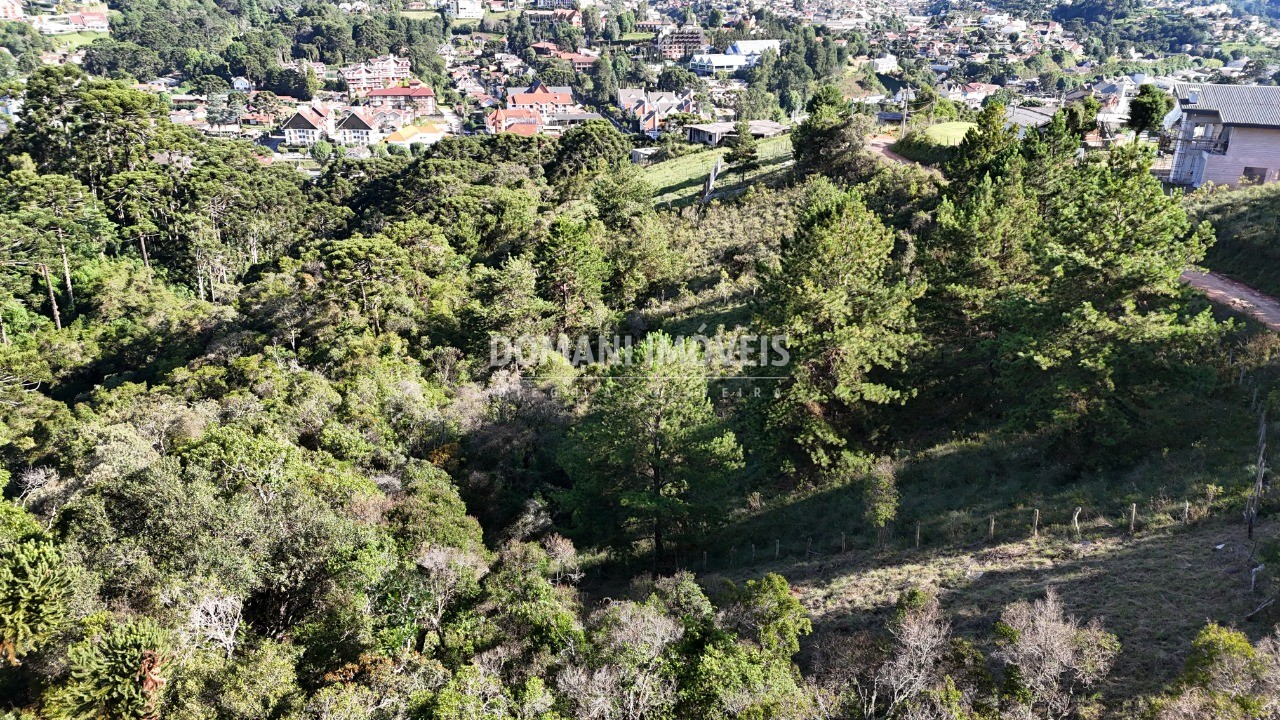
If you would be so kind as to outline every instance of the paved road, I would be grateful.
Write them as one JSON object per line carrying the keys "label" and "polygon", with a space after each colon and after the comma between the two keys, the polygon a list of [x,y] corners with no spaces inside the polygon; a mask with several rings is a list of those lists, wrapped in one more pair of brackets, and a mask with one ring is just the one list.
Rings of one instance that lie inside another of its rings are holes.
{"label": "paved road", "polygon": [[1195,270],[1187,270],[1182,275],[1183,281],[1202,291],[1213,301],[1230,307],[1262,323],[1274,331],[1280,331],[1280,301],[1239,283],[1212,272],[1203,273]]}

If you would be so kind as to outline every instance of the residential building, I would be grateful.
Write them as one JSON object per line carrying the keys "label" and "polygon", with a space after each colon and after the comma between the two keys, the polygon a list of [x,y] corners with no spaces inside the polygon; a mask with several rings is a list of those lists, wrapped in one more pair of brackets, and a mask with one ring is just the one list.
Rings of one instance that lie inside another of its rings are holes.
{"label": "residential building", "polygon": [[663,123],[669,115],[676,113],[694,113],[696,109],[694,94],[690,89],[682,93],[666,92],[649,92],[636,88],[620,88],[617,92],[616,103],[625,112],[635,118],[642,132],[656,137]]}
{"label": "residential building", "polygon": [[301,75],[305,75],[309,68],[317,78],[324,79],[329,71],[327,65],[323,62],[298,59],[296,60],[291,60],[281,63],[281,68],[294,71]]}
{"label": "residential building", "polygon": [[583,24],[581,12],[576,9],[571,8],[557,8],[545,10],[526,10],[523,14],[533,23],[567,23],[580,28]]}
{"label": "residential building", "polygon": [[657,41],[657,45],[659,52],[663,58],[673,61],[678,61],[697,53],[704,49],[706,45],[705,35],[701,27],[691,26],[672,30],[660,36]]}
{"label": "residential building", "polygon": [[1171,183],[1196,187],[1209,183],[1234,186],[1241,182],[1264,183],[1280,180],[1280,87],[1180,83],[1174,87],[1177,104],[1167,123],[1178,127],[1170,176]]}
{"label": "residential building", "polygon": [[15,20],[20,20],[24,18],[24,12],[22,0],[0,0],[0,20],[12,21]]}
{"label": "residential building", "polygon": [[309,146],[325,138],[334,136],[335,132],[333,115],[332,111],[321,105],[310,105],[299,108],[282,126],[285,139],[285,144],[293,146]]}
{"label": "residential building", "polygon": [[365,96],[370,107],[392,107],[398,109],[413,109],[417,114],[426,115],[432,115],[437,114],[437,106],[435,94],[432,88],[420,82],[415,83],[411,82],[409,85],[383,88],[376,88],[368,91]]}
{"label": "residential building", "polygon": [[447,135],[447,129],[442,124],[432,123],[425,123],[421,125],[407,125],[392,133],[385,138],[385,142],[390,145],[396,145],[407,148],[415,144],[431,145],[437,142]]}
{"label": "residential building", "polygon": [[407,58],[398,58],[393,53],[343,68],[341,74],[346,81],[350,92],[357,94],[370,90],[396,85],[412,77],[410,62]]}
{"label": "residential building", "polygon": [[446,6],[446,11],[451,17],[459,19],[482,19],[485,13],[484,8],[480,0],[449,0]]}
{"label": "residential building", "polygon": [[539,133],[543,127],[542,116],[535,111],[524,109],[495,109],[486,118],[486,128],[489,133],[494,134],[505,132],[511,132],[522,135],[531,136]]}
{"label": "residential building", "polygon": [[603,116],[598,113],[578,110],[553,115],[545,118],[541,132],[553,136],[559,136],[569,129],[593,120],[604,120]]}
{"label": "residential building", "polygon": [[368,146],[378,143],[383,138],[383,134],[379,129],[379,124],[368,112],[362,109],[356,109],[336,125],[336,134],[338,141],[345,145],[360,146]]}
{"label": "residential building", "polygon": [[509,88],[507,96],[507,108],[514,110],[526,110],[536,113],[543,119],[577,110],[579,106],[574,99],[570,88],[548,87],[538,79],[529,88]]}

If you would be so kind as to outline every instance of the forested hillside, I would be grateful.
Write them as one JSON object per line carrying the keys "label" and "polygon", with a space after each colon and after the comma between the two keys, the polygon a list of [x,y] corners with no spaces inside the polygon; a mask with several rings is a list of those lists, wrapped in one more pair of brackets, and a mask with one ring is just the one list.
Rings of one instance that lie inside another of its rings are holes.
{"label": "forested hillside", "polygon": [[[445,139],[417,159],[331,160],[318,179],[268,164],[247,144],[207,140],[169,123],[150,97],[68,67],[35,71],[0,162],[0,701],[6,718],[433,718],[437,719],[1255,717],[1275,710],[1280,652],[1261,615],[1239,631],[1211,624],[1196,636],[1161,638],[1174,655],[1141,678],[1118,670],[1151,651],[1069,607],[1058,592],[1022,585],[981,621],[948,615],[951,597],[921,575],[895,584],[851,633],[820,632],[782,574],[743,572],[748,546],[774,536],[775,569],[785,569],[780,538],[824,533],[880,562],[920,522],[929,541],[974,542],[957,519],[970,510],[1027,509],[1043,498],[1075,504],[1196,496],[1196,514],[1237,518],[1253,483],[1258,411],[1275,415],[1274,339],[1215,316],[1178,278],[1215,240],[1151,176],[1147,154],[1131,146],[1075,158],[1080,141],[1061,114],[1041,133],[1005,130],[1003,107],[990,105],[938,176],[865,153],[858,122],[833,87],[819,91],[793,136],[795,171],[728,201],[661,212],[614,126],[592,121],[555,139],[506,135]],[[564,340],[568,353],[498,353],[519,337]],[[710,582],[702,571],[755,576]]]}

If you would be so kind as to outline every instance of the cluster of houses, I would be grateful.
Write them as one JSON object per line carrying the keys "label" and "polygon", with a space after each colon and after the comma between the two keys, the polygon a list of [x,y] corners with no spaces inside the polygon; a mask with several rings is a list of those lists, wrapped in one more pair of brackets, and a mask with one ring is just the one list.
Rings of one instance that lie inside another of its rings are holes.
{"label": "cluster of houses", "polygon": [[[1085,141],[1096,146],[1123,141],[1130,102],[1142,84],[1153,80],[1178,100],[1166,123],[1175,138],[1164,175],[1167,182],[1197,187],[1205,183],[1267,182],[1280,180],[1280,88],[1216,85],[1209,81],[1254,72],[1248,58],[1238,58],[1212,75],[1190,69],[1166,78],[1122,77],[1086,83],[1070,91],[1007,78],[1000,84],[972,81],[971,66],[994,60],[1017,64],[1049,50],[1067,74],[1095,75],[1079,41],[1057,21],[1024,19],[977,4],[934,17],[916,15],[910,0],[711,0],[727,24],[753,29],[757,7],[836,30],[857,29],[866,34],[872,53],[853,60],[881,77],[900,73],[904,57],[926,65],[936,78],[936,95],[969,108],[981,108],[995,93],[1008,92],[1038,100],[1009,108],[1010,123],[1042,126],[1057,107],[1089,96],[1099,100],[1098,127]],[[173,120],[211,133],[273,138],[287,147],[308,147],[324,139],[351,147],[432,144],[462,126],[437,104],[436,92],[413,75],[409,59],[391,54],[337,68],[306,60],[289,60],[283,67],[326,81],[344,80],[347,94],[325,93],[309,103],[281,97],[269,110],[254,104],[255,88],[247,78],[234,78],[232,88],[251,99],[230,123],[225,105],[213,111],[208,98],[176,94],[173,81],[159,79],[142,87],[171,95]],[[687,0],[654,0],[634,28],[651,39],[624,45],[658,73],[663,63],[678,63],[704,78],[706,92],[662,92],[635,87],[617,88],[607,113],[619,127],[658,137],[676,116],[688,141],[717,146],[735,133],[733,105],[745,84],[730,77],[757,64],[766,53],[781,53],[781,41],[754,33],[719,52],[710,43],[711,34],[697,25],[672,21],[687,14]],[[525,58],[490,46],[503,40],[484,33],[455,35],[439,48],[452,88],[475,113],[478,132],[555,136],[604,114],[569,87],[545,84]],[[585,14],[602,12],[592,0],[410,0],[407,10],[439,9],[455,19],[479,19],[489,13],[520,9],[532,23],[583,27]],[[1244,38],[1280,47],[1280,32],[1223,4],[1192,5],[1193,0],[1161,0],[1166,5],[1211,24],[1216,42]],[[106,12],[90,5],[62,15],[25,16],[22,0],[0,0],[0,20],[24,20],[46,34],[109,30]],[[891,91],[867,89],[849,99],[879,107],[882,121],[894,111],[914,113],[918,89],[908,85]],[[561,60],[578,73],[588,73],[600,55],[589,49],[570,51],[544,40],[530,46],[535,56]],[[782,124],[757,119],[749,124],[751,134],[764,139],[787,130]],[[349,12],[367,12],[367,3],[351,0],[342,8]],[[896,18],[891,31],[882,23],[887,14]]]}
{"label": "cluster of houses", "polygon": [[594,119],[603,119],[602,115],[587,110],[575,97],[572,89],[566,86],[548,86],[536,79],[531,85],[505,88],[505,108],[497,108],[485,116],[485,128],[489,133],[510,132],[528,136],[537,134],[560,135],[567,129]]}
{"label": "cluster of houses", "polygon": [[448,127],[440,117],[433,89],[414,79],[395,85],[368,87],[352,92],[352,97],[359,100],[360,104],[312,102],[297,108],[281,125],[284,142],[287,146],[308,147],[321,140],[329,140],[353,147],[367,147],[383,143],[408,147],[414,143],[432,144],[447,135]]}
{"label": "cluster of houses", "polygon": [[[430,120],[423,116],[434,114],[434,97],[409,94],[416,88],[404,88],[405,92],[396,92],[401,88],[385,88],[386,93],[377,96],[383,103],[360,106],[330,105],[317,101],[298,107],[281,127],[285,144],[296,147],[309,147],[322,140],[331,140],[350,147],[367,147],[383,143],[407,148],[418,143],[429,145],[437,142],[447,134],[447,128],[442,122]],[[430,100],[431,111],[419,113],[426,106],[418,104],[424,99]]]}
{"label": "cluster of houses", "polygon": [[[344,77],[349,85],[346,94],[326,93],[306,103],[287,97],[275,97],[268,109],[251,81],[237,76],[232,82],[232,90],[243,93],[248,102],[229,115],[225,108],[226,96],[212,98],[175,92],[176,81],[164,77],[136,86],[140,90],[169,94],[171,121],[214,135],[256,139],[274,147],[280,145],[303,149],[323,140],[358,149],[382,144],[404,146],[435,143],[452,130],[439,108],[435,91],[412,74],[408,59],[387,55],[332,71],[321,63],[294,60],[290,69],[300,73],[313,72],[319,77]],[[224,104],[221,112],[215,113],[213,105]]]}

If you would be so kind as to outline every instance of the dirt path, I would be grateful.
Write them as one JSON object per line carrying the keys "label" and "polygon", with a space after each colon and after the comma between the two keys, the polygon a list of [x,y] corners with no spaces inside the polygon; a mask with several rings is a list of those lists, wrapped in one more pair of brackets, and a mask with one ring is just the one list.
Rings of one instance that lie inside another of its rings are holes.
{"label": "dirt path", "polygon": [[882,135],[869,138],[866,142],[868,149],[875,153],[879,154],[892,161],[907,164],[917,164],[912,161],[892,151],[889,147],[896,142],[896,137],[888,135]]}
{"label": "dirt path", "polygon": [[1212,301],[1225,305],[1262,323],[1274,331],[1280,331],[1280,301],[1239,283],[1212,272],[1204,273],[1188,269],[1182,275],[1182,280],[1205,293]]}
{"label": "dirt path", "polygon": [[[1280,301],[1242,284],[1231,280],[1216,273],[1187,270],[1181,276],[1183,281],[1205,293],[1211,301],[1224,305],[1249,316],[1274,331],[1280,332]],[[918,164],[892,151],[890,147],[896,140],[894,136],[880,135],[868,139],[866,145],[868,149],[890,161],[907,164]],[[938,171],[933,168],[925,168],[933,173]]]}

